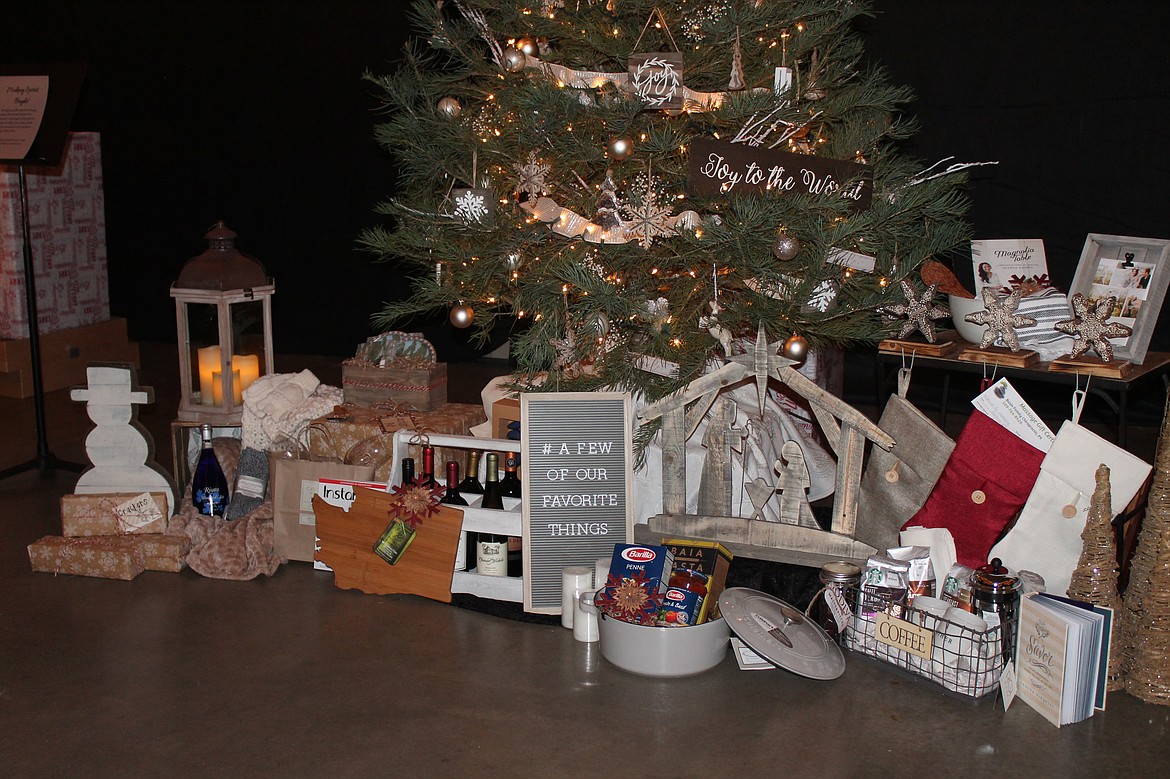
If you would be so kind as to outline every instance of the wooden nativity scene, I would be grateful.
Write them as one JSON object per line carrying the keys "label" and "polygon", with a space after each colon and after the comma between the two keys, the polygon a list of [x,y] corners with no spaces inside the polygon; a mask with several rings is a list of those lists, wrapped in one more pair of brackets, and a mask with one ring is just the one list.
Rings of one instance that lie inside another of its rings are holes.
{"label": "wooden nativity scene", "polygon": [[[749,351],[728,356],[723,366],[697,379],[675,393],[643,407],[636,416],[641,425],[660,420],[662,512],[636,527],[637,540],[652,541],[667,536],[717,540],[739,556],[817,567],[831,560],[864,559],[879,550],[855,537],[863,462],[867,441],[888,451],[895,439],[862,414],[797,370],[800,361],[783,356],[784,341],[769,342],[762,323]],[[758,416],[774,413],[767,401],[770,381],[780,382],[806,403],[836,461],[831,519],[827,530],[813,516],[807,492],[810,484],[806,454],[797,440],[776,441],[778,456],[768,458],[736,420],[740,411]],[[696,514],[687,514],[687,448],[701,426],[704,453],[699,482]],[[755,464],[768,463],[750,476],[743,466],[743,489],[751,509],[741,503],[741,516],[733,516],[733,459],[746,464],[749,451]],[[739,401],[729,397],[731,389],[755,382],[757,407],[739,409]]]}

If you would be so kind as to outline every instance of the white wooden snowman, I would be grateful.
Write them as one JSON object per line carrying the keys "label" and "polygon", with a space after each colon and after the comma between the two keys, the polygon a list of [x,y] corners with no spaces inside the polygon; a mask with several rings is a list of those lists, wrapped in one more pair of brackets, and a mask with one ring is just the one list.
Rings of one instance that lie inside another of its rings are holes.
{"label": "white wooden snowman", "polygon": [[74,489],[75,494],[164,492],[167,497],[169,517],[176,511],[176,491],[172,480],[152,459],[153,442],[149,434],[137,421],[134,405],[153,402],[153,388],[147,387],[133,388],[134,370],[132,366],[92,365],[87,368],[88,385],[84,388],[78,387],[71,389],[70,399],[87,402],[87,413],[95,426],[86,439],[86,451],[92,465],[80,477]]}

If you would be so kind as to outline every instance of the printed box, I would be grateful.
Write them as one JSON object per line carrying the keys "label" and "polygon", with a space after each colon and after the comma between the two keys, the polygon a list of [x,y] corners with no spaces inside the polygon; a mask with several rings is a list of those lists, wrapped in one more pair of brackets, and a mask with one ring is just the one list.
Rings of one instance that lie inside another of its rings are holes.
{"label": "printed box", "polygon": [[168,519],[167,494],[159,492],[143,493],[115,493],[71,494],[62,496],[60,503],[62,527],[62,535],[66,537],[77,537],[131,534],[160,534],[165,532]]}
{"label": "printed box", "polygon": [[663,539],[663,545],[674,555],[674,569],[686,568],[696,570],[708,577],[707,592],[703,610],[699,619],[700,623],[719,618],[718,600],[720,595],[725,588],[727,575],[734,555],[725,547],[716,541],[677,539]]}
{"label": "printed box", "polygon": [[[102,322],[110,319],[100,137],[98,133],[71,133],[60,167],[30,167],[26,178],[37,301],[38,326],[42,334]],[[23,339],[29,335],[25,298],[22,215],[17,170],[8,166],[0,166],[0,338]]]}

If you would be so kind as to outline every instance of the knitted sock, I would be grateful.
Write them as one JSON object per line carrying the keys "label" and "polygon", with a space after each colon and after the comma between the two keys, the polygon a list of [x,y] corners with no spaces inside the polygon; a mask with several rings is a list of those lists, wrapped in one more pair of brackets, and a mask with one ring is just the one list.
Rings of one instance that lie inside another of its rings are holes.
{"label": "knitted sock", "polygon": [[268,460],[267,453],[251,448],[246,448],[241,452],[237,472],[237,481],[224,518],[229,520],[244,516],[264,503],[269,475]]}

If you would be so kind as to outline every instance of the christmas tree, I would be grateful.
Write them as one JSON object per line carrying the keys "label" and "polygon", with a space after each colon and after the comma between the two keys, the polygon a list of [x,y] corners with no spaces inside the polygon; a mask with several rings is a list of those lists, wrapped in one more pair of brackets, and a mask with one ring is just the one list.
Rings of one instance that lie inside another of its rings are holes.
{"label": "christmas tree", "polygon": [[[375,324],[389,327],[421,313],[447,309],[453,326],[474,327],[483,338],[504,317],[516,322],[511,344],[519,382],[547,370],[546,390],[628,389],[653,401],[684,385],[763,324],[769,341],[797,356],[807,345],[874,341],[895,329],[881,307],[899,302],[902,279],[921,289],[918,266],[966,246],[964,175],[909,159],[896,146],[917,129],[897,108],[911,98],[908,89],[889,85],[882,69],[865,65],[856,21],[871,12],[865,2],[810,0],[416,0],[411,17],[422,33],[404,52],[401,68],[387,76],[368,76],[378,89],[385,117],[376,137],[396,158],[401,176],[397,193],[380,207],[388,222],[363,234],[364,246],[405,271],[413,287],[374,316]],[[650,364],[678,369],[645,371]]]}

